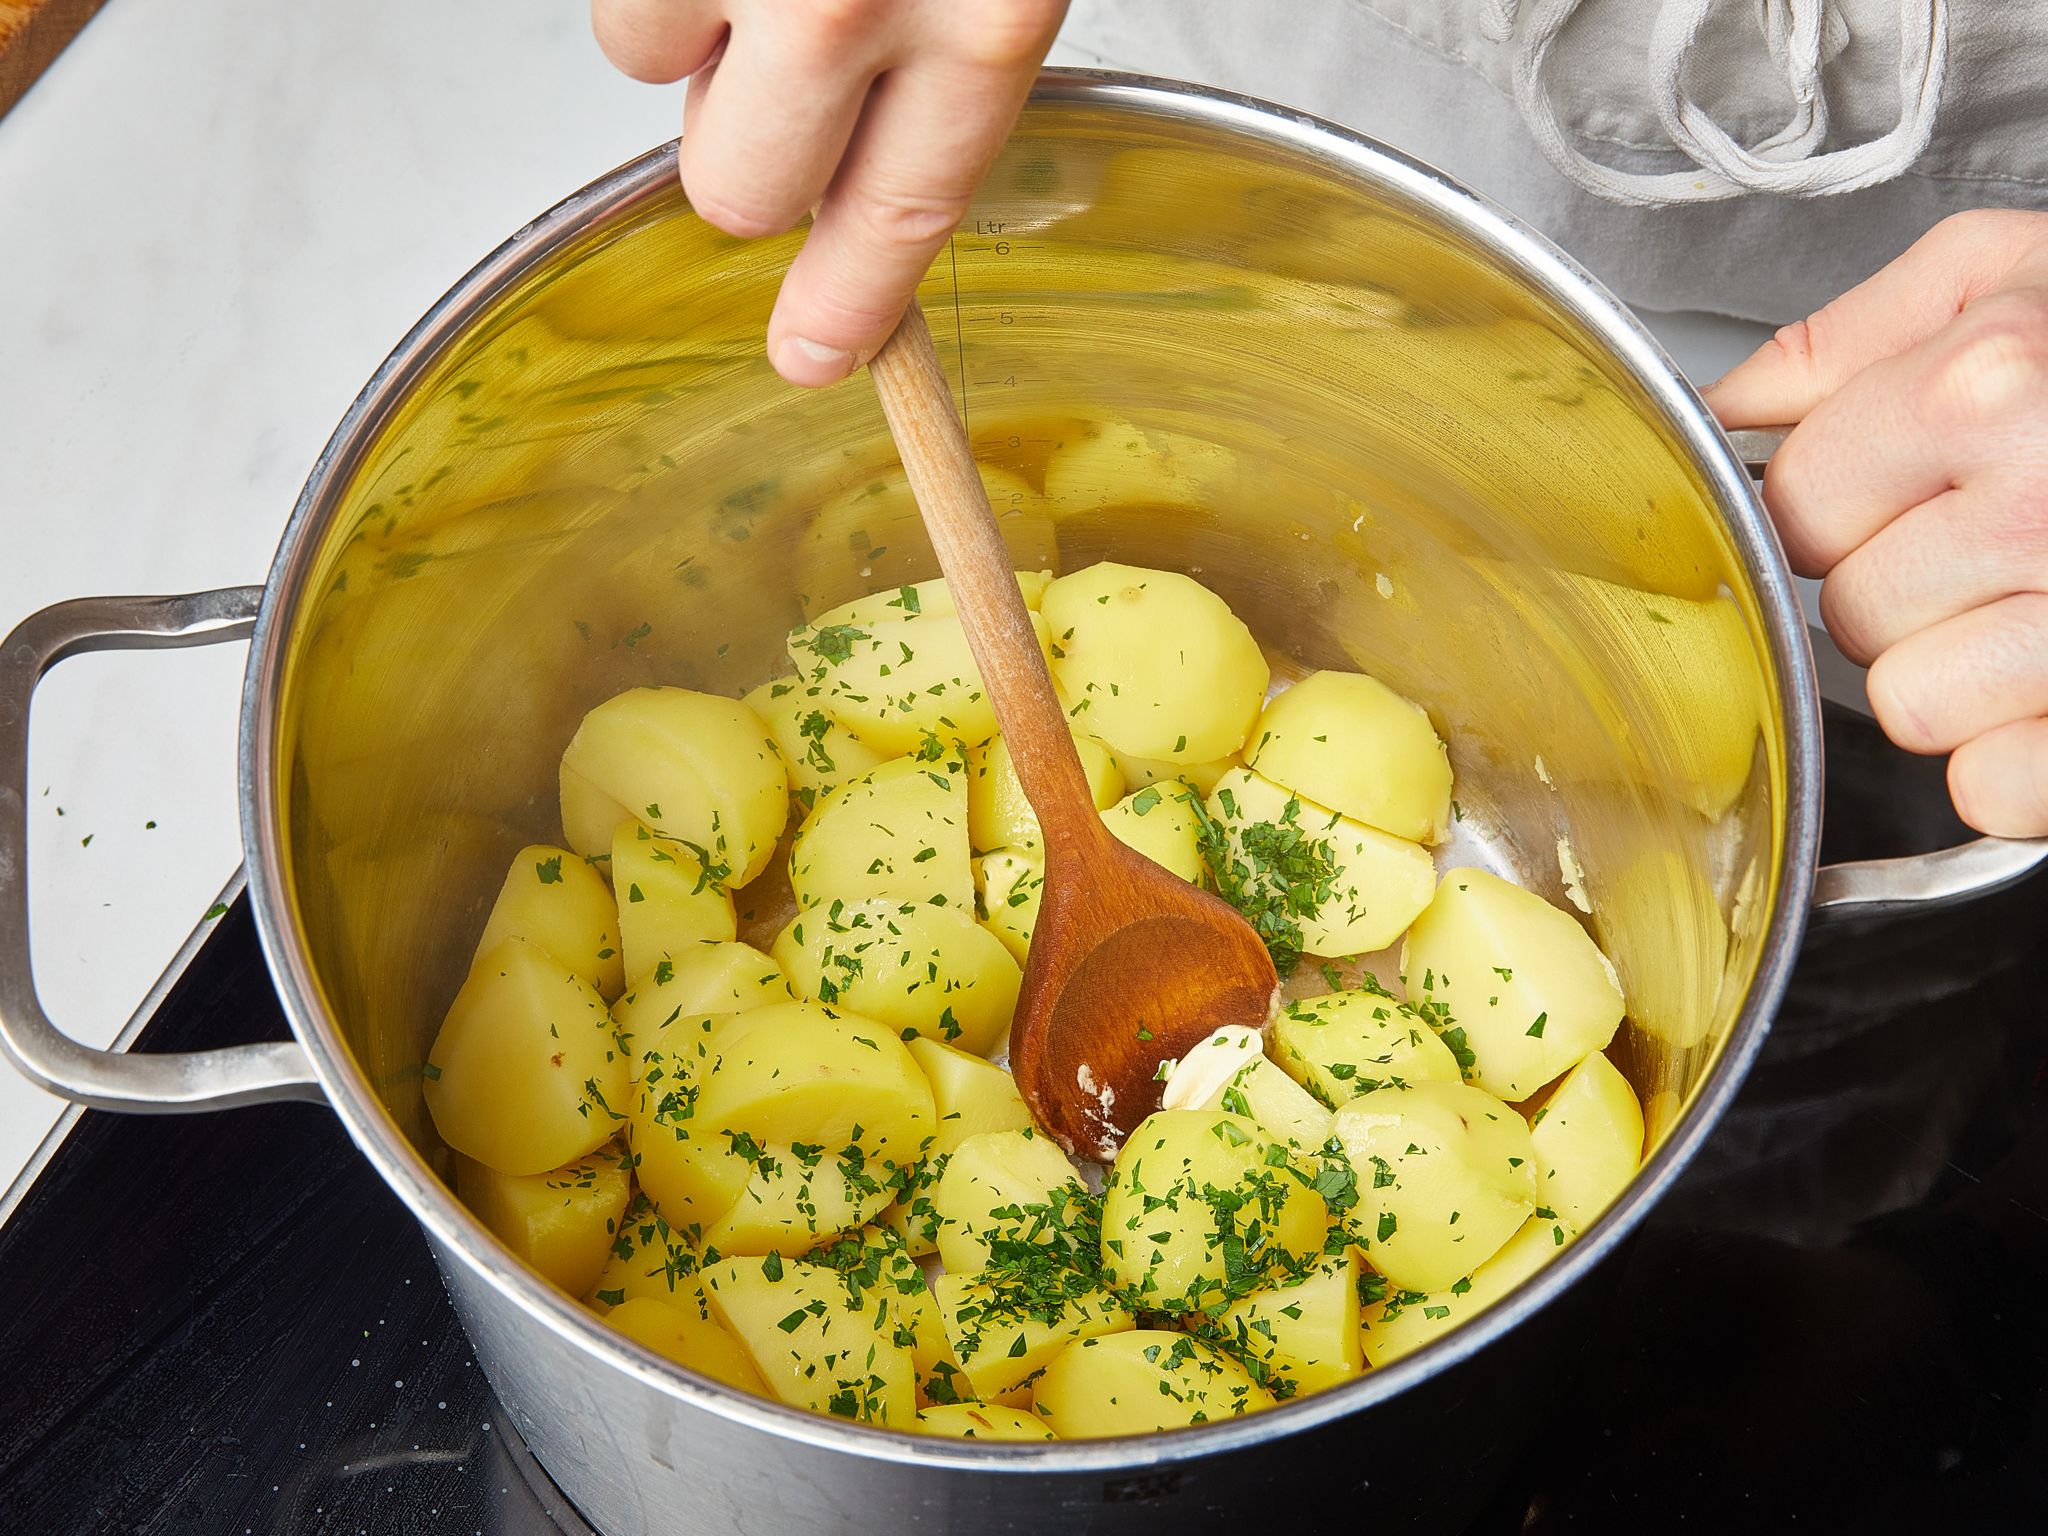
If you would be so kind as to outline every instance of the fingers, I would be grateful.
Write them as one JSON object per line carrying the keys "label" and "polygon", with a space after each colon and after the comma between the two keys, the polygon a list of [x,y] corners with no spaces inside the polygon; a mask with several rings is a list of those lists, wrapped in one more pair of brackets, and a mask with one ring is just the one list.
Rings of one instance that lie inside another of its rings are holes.
{"label": "fingers", "polygon": [[791,382],[816,385],[837,381],[873,354],[890,333],[918,283],[959,222],[1022,104],[1035,68],[1035,54],[1029,61],[912,64],[880,78],[801,252],[789,271],[768,327],[769,358]]}
{"label": "fingers", "polygon": [[2048,486],[2015,477],[1993,477],[1971,487],[1941,494],[1896,518],[1829,571],[1821,594],[1821,616],[1844,655],[1863,666],[1917,631],[2025,591],[2048,590]]}
{"label": "fingers", "polygon": [[1973,738],[2024,719],[2048,714],[2048,596],[2031,592],[2015,595],[1961,614],[1909,636],[1882,653],[1868,670],[1868,694],[1877,720],[1895,743],[1918,754],[1951,752]]}
{"label": "fingers", "polygon": [[747,238],[782,233],[818,204],[848,143],[887,44],[883,32],[786,9],[756,14],[735,34],[714,67],[692,76],[679,161],[682,180],[695,212],[724,231]]}
{"label": "fingers", "polygon": [[614,66],[630,77],[647,83],[668,84],[694,74],[711,58],[727,30],[727,17],[719,0],[591,0],[592,28],[600,47]]}
{"label": "fingers", "polygon": [[2012,722],[1966,743],[1953,754],[1948,771],[1949,791],[1960,818],[1983,834],[2007,837],[2036,837],[2048,834],[2048,720],[2036,718]]}
{"label": "fingers", "polygon": [[1874,362],[1910,348],[1937,332],[1972,300],[1998,286],[2040,239],[2038,218],[2028,214],[1983,209],[1945,219],[1896,260],[1807,319],[1784,328],[1752,356],[1702,393],[1725,426],[1732,428],[1790,424],[1802,421],[1820,402]]}
{"label": "fingers", "polygon": [[1935,336],[1898,355],[1872,363],[1811,410],[1774,457],[1764,480],[1764,496],[1795,572],[1820,577],[1910,507],[1988,477],[2012,478],[2011,471],[2031,466],[2037,479],[2048,474],[2048,439],[2042,401],[2048,400],[2048,288],[2019,288],[1983,297]]}

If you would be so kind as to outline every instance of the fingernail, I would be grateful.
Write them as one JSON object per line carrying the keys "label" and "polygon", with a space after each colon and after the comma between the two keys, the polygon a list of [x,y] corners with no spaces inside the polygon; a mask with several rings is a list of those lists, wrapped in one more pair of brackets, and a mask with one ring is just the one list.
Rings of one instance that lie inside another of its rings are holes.
{"label": "fingernail", "polygon": [[808,385],[830,384],[848,376],[857,365],[858,359],[853,353],[799,336],[790,336],[778,344],[775,359],[778,371],[793,382]]}

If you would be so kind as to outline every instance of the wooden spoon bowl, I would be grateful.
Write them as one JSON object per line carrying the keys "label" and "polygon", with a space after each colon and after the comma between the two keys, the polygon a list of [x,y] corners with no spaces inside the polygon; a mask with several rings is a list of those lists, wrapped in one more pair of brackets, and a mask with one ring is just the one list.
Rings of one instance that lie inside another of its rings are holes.
{"label": "wooden spoon bowl", "polygon": [[1264,1023],[1278,987],[1275,969],[1262,941],[1232,907],[1125,846],[1108,831],[1095,808],[1073,739],[921,312],[914,302],[869,369],[1025,794],[1037,815],[1046,851],[1045,889],[1012,1028],[1010,1054],[1013,1075],[1036,1120],[1071,1153],[1108,1162],[1123,1139],[1160,1102],[1159,1064],[1180,1057],[1220,1025]]}

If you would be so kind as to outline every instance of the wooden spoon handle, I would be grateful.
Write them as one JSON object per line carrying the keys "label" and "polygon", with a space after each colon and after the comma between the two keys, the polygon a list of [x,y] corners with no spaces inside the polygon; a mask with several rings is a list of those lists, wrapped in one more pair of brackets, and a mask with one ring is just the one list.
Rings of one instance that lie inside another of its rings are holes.
{"label": "wooden spoon handle", "polygon": [[914,299],[896,329],[869,364],[883,409],[1019,777],[1049,842],[1088,847],[1103,828],[1013,569],[921,309]]}

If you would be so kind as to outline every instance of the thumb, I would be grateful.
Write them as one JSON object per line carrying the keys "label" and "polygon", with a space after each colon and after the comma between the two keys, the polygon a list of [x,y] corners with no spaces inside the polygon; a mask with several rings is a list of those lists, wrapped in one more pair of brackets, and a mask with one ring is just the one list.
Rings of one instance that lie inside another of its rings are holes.
{"label": "thumb", "polygon": [[1870,364],[1904,352],[1940,330],[1972,300],[1997,287],[2021,258],[2028,238],[2037,234],[2025,216],[2001,211],[1975,211],[1946,218],[1891,263],[1808,318],[1784,327],[1747,359],[1701,393],[1726,428],[1797,424],[1817,405]]}

